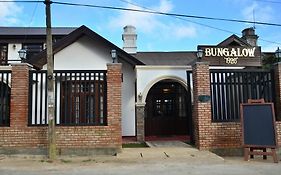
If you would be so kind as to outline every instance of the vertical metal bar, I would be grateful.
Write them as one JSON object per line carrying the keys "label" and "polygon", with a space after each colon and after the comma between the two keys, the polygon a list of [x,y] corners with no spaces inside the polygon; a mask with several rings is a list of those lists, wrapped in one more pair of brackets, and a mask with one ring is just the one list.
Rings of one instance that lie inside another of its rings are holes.
{"label": "vertical metal bar", "polygon": [[[82,89],[84,89],[84,93],[86,90],[85,86],[82,85],[82,80],[81,82],[82,76],[82,72],[79,72],[79,89],[78,94],[79,92],[79,97],[80,101],[79,99],[80,105],[79,103],[80,112],[79,110],[80,114],[80,119],[81,117],[84,118],[84,123],[86,123],[86,119],[85,110],[83,110],[83,107],[85,102],[85,98],[84,97],[82,102],[81,93],[83,93]],[[83,123],[83,120],[80,122]]]}
{"label": "vertical metal bar", "polygon": [[[78,117],[78,122],[80,117],[79,118],[79,113],[78,116],[76,116],[77,114],[77,106],[76,102],[77,104],[76,97],[76,89],[77,85],[76,78],[76,72],[74,72],[74,80],[72,84],[71,82],[71,98],[72,96],[71,104],[73,105],[72,108],[73,109],[72,114],[73,118],[71,119],[73,119],[73,123],[77,125],[78,124],[79,124],[76,120],[77,118]],[[74,87],[74,91],[72,93],[72,91]],[[72,72],[71,75],[72,77]]]}
{"label": "vertical metal bar", "polygon": [[32,98],[34,94],[33,93],[33,76],[34,72],[30,70],[29,73],[29,101],[28,105],[29,103],[28,108],[28,125],[32,125],[32,109],[33,111],[32,104]]}
{"label": "vertical metal bar", "polygon": [[100,125],[100,121],[101,111],[101,105],[100,102],[101,104],[100,98],[101,94],[100,91],[101,87],[100,86],[101,79],[100,78],[100,71],[98,74],[98,115],[97,120],[98,118],[97,122],[98,120],[98,125]]}
{"label": "vertical metal bar", "polygon": [[234,81],[236,77],[234,76],[234,72],[231,72],[229,76],[230,80],[229,78],[229,86],[230,94],[229,92],[230,98],[229,97],[230,101],[230,109],[229,107],[230,113],[230,119],[232,120],[236,119],[234,117],[235,106],[235,103],[234,98],[236,93],[235,92],[233,86],[234,86],[234,82],[233,79]]}
{"label": "vertical metal bar", "polygon": [[[213,113],[212,117],[213,121],[215,118],[213,117],[217,116],[217,91],[216,93],[217,87],[215,75],[217,74],[215,72],[211,72],[210,74],[212,77],[212,83],[211,85],[213,89],[213,96],[212,98],[213,102],[212,107],[213,105],[212,115]],[[189,81],[190,83],[190,78]]]}
{"label": "vertical metal bar", "polygon": [[44,74],[45,80],[44,78],[45,82],[45,120],[47,124],[48,122],[48,118],[47,114],[48,108],[48,100],[47,102],[48,96],[47,89],[48,85],[47,76],[47,71],[43,71],[45,72],[41,72]]}
{"label": "vertical metal bar", "polygon": [[264,98],[262,94],[261,87],[262,87],[261,80],[263,72],[262,74],[262,72],[258,72],[257,79],[258,80],[257,83],[257,99],[259,99]]}
{"label": "vertical metal bar", "polygon": [[225,97],[225,77],[226,73],[221,73],[221,79],[222,93],[222,97],[221,95],[222,99],[222,113],[221,120],[225,120],[226,118],[226,111],[225,106],[226,102]]}
{"label": "vertical metal bar", "polygon": [[35,86],[35,125],[39,124],[37,122],[37,117],[38,113],[37,115],[38,100],[38,76],[39,72],[37,70],[35,78],[36,83]]}
{"label": "vertical metal bar", "polygon": [[233,86],[235,88],[234,91],[234,117],[235,119],[239,119],[240,115],[239,111],[240,109],[240,104],[243,100],[243,73],[239,72],[235,72],[234,75],[235,73],[235,80]]}
{"label": "vertical metal bar", "polygon": [[7,73],[7,79],[6,77],[7,83],[7,88],[8,88],[6,92],[7,94],[6,93],[7,97],[7,103],[6,110],[7,112],[6,117],[6,121],[5,125],[8,126],[10,126],[10,106],[11,88],[9,87],[10,81],[11,73],[9,70]]}
{"label": "vertical metal bar", "polygon": [[[93,118],[94,116],[93,121],[95,125],[99,124],[95,121],[97,121],[97,111],[98,109],[96,107],[96,95],[97,97],[96,88],[97,90],[96,85],[96,74],[94,71],[93,76],[94,74],[93,87],[93,110],[94,108],[93,113]],[[90,86],[91,86],[91,82],[93,81],[88,81],[90,82]],[[91,73],[89,74],[91,75]],[[91,76],[90,77],[91,80]]]}
{"label": "vertical metal bar", "polygon": [[4,96],[3,98],[4,94],[4,80],[3,82],[4,76],[4,72],[1,72],[1,76],[0,79],[1,77],[0,86],[0,106],[1,104],[0,109],[0,113],[1,111],[0,116],[0,125],[4,125],[5,118],[4,113],[4,105],[3,107],[4,103]]}
{"label": "vertical metal bar", "polygon": [[217,86],[218,90],[217,88],[218,92],[218,112],[216,117],[215,115],[215,120],[217,120],[221,119],[222,114],[221,107],[222,109],[221,104],[221,100],[222,102],[221,97],[221,89],[220,85],[221,87],[220,83],[221,79],[220,80],[221,73],[218,72],[216,78],[217,76]]}
{"label": "vertical metal bar", "polygon": [[56,125],[58,123],[57,118],[57,106],[58,94],[57,96],[58,92],[57,94],[58,86],[57,88],[58,84],[58,74],[59,73],[55,72],[54,73],[55,83],[54,81],[55,85],[55,93],[54,91],[55,95],[54,97],[55,103],[54,112],[55,110],[54,114],[55,120],[54,119]]}
{"label": "vertical metal bar", "polygon": [[240,102],[246,103],[248,98],[248,94],[247,79],[247,74],[244,72],[242,72],[242,78],[243,76],[242,80],[243,94],[242,99],[243,97],[243,101]]}
{"label": "vertical metal bar", "polygon": [[[268,73],[271,75],[271,80],[272,78],[271,83],[271,90],[272,94],[271,103],[272,101],[275,105],[276,100],[275,91],[276,93],[275,88],[275,81],[274,74],[274,70],[273,70]],[[276,104],[275,107],[276,109]]]}
{"label": "vertical metal bar", "polygon": [[268,80],[267,86],[268,94],[268,99],[272,99],[271,88],[272,90],[271,86],[273,86],[271,82],[273,78],[272,78],[270,73],[267,73],[267,78],[268,76],[267,80]]}
{"label": "vertical metal bar", "polygon": [[73,101],[72,86],[73,82],[72,81],[72,72],[69,73],[70,80],[66,82],[68,82],[68,87],[67,85],[68,90],[68,94],[67,94],[69,99],[68,101],[69,105],[68,103],[69,107],[69,123],[72,124],[73,124],[73,120],[74,122],[73,117],[74,119],[73,114]]}
{"label": "vertical metal bar", "polygon": [[40,124],[45,124],[46,124],[46,120],[45,123],[43,123],[42,109],[42,105],[43,99],[42,100],[43,94],[43,72],[40,72]]}
{"label": "vertical metal bar", "polygon": [[107,125],[107,75],[105,71],[103,75],[104,75],[104,82],[103,80],[104,86],[104,91],[103,95],[104,99],[103,97],[104,101],[104,106],[103,104],[104,108],[104,112],[103,110],[104,114],[103,117],[104,115],[104,125]]}
{"label": "vertical metal bar", "polygon": [[[84,114],[86,119],[86,123],[89,124],[90,122],[90,118],[89,113],[87,108],[89,95],[91,90],[91,88],[89,87],[87,87],[86,78],[86,76],[87,72],[84,72],[83,76],[84,77],[80,76],[81,83],[80,83],[82,87],[82,83],[85,90],[84,91],[83,98],[84,96]],[[83,77],[83,81],[82,79]],[[87,92],[86,90],[87,89]],[[83,94],[83,91],[82,92]]]}
{"label": "vertical metal bar", "polygon": [[231,119],[230,115],[231,103],[229,95],[230,94],[229,91],[229,83],[230,85],[229,81],[230,75],[229,77],[229,72],[226,72],[225,75],[225,80],[226,94],[225,92],[226,96],[225,95],[226,103],[226,119],[229,120]]}

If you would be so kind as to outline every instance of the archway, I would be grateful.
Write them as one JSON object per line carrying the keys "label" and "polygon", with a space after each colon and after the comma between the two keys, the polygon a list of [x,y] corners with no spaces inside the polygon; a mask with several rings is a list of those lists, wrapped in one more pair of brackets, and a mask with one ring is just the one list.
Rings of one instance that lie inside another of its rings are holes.
{"label": "archway", "polygon": [[166,79],[158,82],[153,85],[150,89],[147,95],[146,101],[145,112],[145,134],[146,138],[157,136],[155,137],[183,136],[187,136],[191,134],[192,119],[191,104],[191,95],[189,88],[184,87],[182,84],[172,79]]}

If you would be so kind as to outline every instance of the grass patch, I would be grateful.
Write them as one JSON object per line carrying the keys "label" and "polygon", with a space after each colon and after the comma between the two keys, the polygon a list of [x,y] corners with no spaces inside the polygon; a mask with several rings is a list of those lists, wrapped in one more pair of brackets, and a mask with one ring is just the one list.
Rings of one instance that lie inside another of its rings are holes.
{"label": "grass patch", "polygon": [[147,143],[142,142],[144,143],[132,143],[122,144],[122,148],[144,148],[149,147],[145,144]]}

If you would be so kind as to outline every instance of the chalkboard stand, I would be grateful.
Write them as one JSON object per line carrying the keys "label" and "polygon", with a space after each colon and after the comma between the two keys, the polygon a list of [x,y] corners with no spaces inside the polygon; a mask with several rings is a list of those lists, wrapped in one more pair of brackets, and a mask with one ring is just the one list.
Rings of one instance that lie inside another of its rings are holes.
{"label": "chalkboard stand", "polygon": [[[265,147],[249,145],[244,145],[244,160],[247,161],[249,160],[249,155],[250,157],[250,158],[254,158],[254,155],[263,155],[263,159],[267,159],[267,156],[272,156],[273,158],[274,163],[278,163],[278,158],[276,152],[276,148],[272,147]],[[256,100],[254,99],[249,99],[248,102],[250,104],[261,104],[265,103],[264,99],[260,99]],[[271,152],[267,152],[267,148],[268,148],[272,151]],[[272,109],[274,110],[273,107]],[[273,112],[274,114],[274,111]]]}
{"label": "chalkboard stand", "polygon": [[245,147],[244,150],[244,160],[247,161],[249,160],[249,156],[250,154],[251,158],[254,158],[254,155],[263,155],[263,159],[266,159],[266,156],[272,156],[273,158],[274,163],[278,163],[278,159],[277,157],[276,150],[275,148],[271,148],[271,152],[267,152],[267,149],[266,148],[250,147]]}

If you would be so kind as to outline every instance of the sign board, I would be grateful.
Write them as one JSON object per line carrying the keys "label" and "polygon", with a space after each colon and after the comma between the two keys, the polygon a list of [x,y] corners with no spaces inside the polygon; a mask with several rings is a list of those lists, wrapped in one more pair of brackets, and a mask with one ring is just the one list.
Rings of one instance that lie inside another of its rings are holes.
{"label": "sign board", "polygon": [[243,146],[246,147],[259,147],[276,148],[277,146],[276,132],[275,125],[275,116],[274,112],[273,103],[251,103],[249,104],[242,104],[241,107],[241,116],[242,130]]}
{"label": "sign board", "polygon": [[226,46],[228,47],[220,46],[198,46],[198,49],[202,49],[203,51],[202,61],[205,61],[210,62],[210,65],[214,65],[221,66],[219,65],[228,66],[261,66],[261,48],[259,47],[254,47],[234,46]]}

